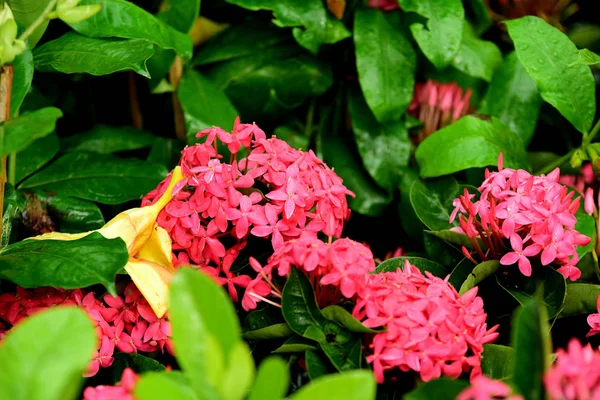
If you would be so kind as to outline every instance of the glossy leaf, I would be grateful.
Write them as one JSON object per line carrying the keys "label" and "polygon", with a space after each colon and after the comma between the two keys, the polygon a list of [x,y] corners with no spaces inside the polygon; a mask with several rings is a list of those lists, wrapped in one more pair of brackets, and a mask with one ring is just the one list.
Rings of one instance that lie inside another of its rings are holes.
{"label": "glossy leaf", "polygon": [[187,35],[177,31],[161,21],[151,14],[131,2],[124,0],[82,0],[78,5],[102,4],[102,9],[92,17],[76,23],[68,23],[74,30],[83,35],[95,38],[117,37],[127,39],[142,39],[155,44],[162,48],[175,50],[180,55],[185,58],[192,58],[192,41]]}
{"label": "glossy leaf", "polygon": [[452,380],[445,378],[441,378],[430,381],[421,385],[412,391],[406,394],[402,399],[409,400],[428,400],[432,399],[441,400],[452,400],[456,398],[458,394],[469,386],[468,382],[460,380]]}
{"label": "glossy leaf", "polygon": [[137,381],[134,390],[135,398],[139,400],[159,400],[163,399],[194,400],[198,399],[188,382],[180,371],[171,371],[167,372],[152,372],[143,374],[140,380]]}
{"label": "glossy leaf", "polygon": [[595,247],[596,241],[596,220],[591,216],[586,213],[581,209],[575,214],[577,221],[575,225],[575,230],[582,234],[588,236],[591,240],[587,245],[583,246],[578,246],[576,250],[580,260],[587,254],[593,251]]}
{"label": "glossy leaf", "polygon": [[60,307],[35,314],[13,328],[3,340],[0,349],[0,398],[15,400],[54,400],[73,399],[78,395],[82,382],[82,376],[97,345],[97,340],[92,322],[87,314],[81,310],[73,307]]}
{"label": "glossy leaf", "polygon": [[109,154],[121,151],[126,151],[135,150],[151,146],[154,140],[153,135],[147,132],[136,129],[130,126],[111,126],[100,124],[85,132],[67,137],[61,140],[61,150],[65,152],[91,152],[103,154]]}
{"label": "glossy leaf", "polygon": [[566,298],[561,312],[558,317],[564,317],[576,315],[597,313],[599,311],[597,307],[597,300],[600,295],[600,285],[587,283],[570,283],[566,285]]}
{"label": "glossy leaf", "polygon": [[460,249],[463,245],[469,249],[474,249],[473,245],[466,234],[464,234],[449,230],[443,230],[439,231],[425,231],[426,234],[430,234],[443,240],[449,243],[458,246]]}
{"label": "glossy leaf", "polygon": [[225,94],[214,86],[211,81],[194,70],[190,69],[183,75],[179,84],[177,94],[183,108],[187,130],[188,140],[194,141],[196,133],[206,128],[214,126],[219,126],[227,130],[232,128],[234,120],[239,115]]}
{"label": "glossy leaf", "polygon": [[58,118],[62,117],[62,113],[59,109],[52,107],[48,107],[24,114],[15,119],[0,123],[0,138],[2,138],[2,142],[0,142],[0,156],[3,157],[13,152],[18,152],[24,149],[28,146],[35,140],[43,137],[53,132]]}
{"label": "glossy leaf", "polygon": [[355,318],[345,309],[339,306],[335,305],[330,305],[321,310],[324,317],[339,324],[347,329],[351,332],[362,333],[376,333],[382,330],[376,330],[365,327],[362,323]]}
{"label": "glossy leaf", "polygon": [[285,323],[281,323],[272,325],[262,328],[245,332],[242,336],[245,340],[261,340],[281,338],[286,338],[294,334],[290,327]]}
{"label": "glossy leaf", "polygon": [[442,278],[445,278],[448,274],[446,268],[436,262],[424,258],[411,256],[412,257],[398,257],[385,260],[377,266],[375,273],[390,272],[395,272],[398,268],[403,269],[405,260],[408,260],[410,264],[418,268],[422,273],[429,272],[435,276]]}
{"label": "glossy leaf", "polygon": [[44,166],[59,152],[59,140],[55,132],[34,141],[25,148],[16,154],[16,159],[15,182],[18,183]]}
{"label": "glossy leaf", "polygon": [[511,379],[513,376],[513,371],[515,355],[515,350],[511,347],[494,344],[485,344],[481,362],[482,372],[489,377],[493,379],[505,381]]}
{"label": "glossy leaf", "polygon": [[123,370],[126,368],[131,368],[134,372],[139,373],[154,371],[164,371],[165,367],[164,365],[152,358],[136,353],[129,353],[119,352],[113,355],[115,360],[112,365],[113,375],[117,382],[121,378]]}
{"label": "glossy leaf", "polygon": [[511,52],[504,60],[501,65],[496,71],[478,112],[499,118],[504,123],[513,131],[519,135],[527,147],[532,138],[535,130],[541,106],[542,99],[535,83],[520,62],[516,52]]}
{"label": "glossy leaf", "polygon": [[287,392],[289,383],[289,376],[288,367],[285,361],[279,357],[271,356],[263,360],[260,365],[258,370],[253,388],[248,396],[248,400],[279,400],[285,396]]}
{"label": "glossy leaf", "polygon": [[310,382],[288,398],[291,400],[306,400],[325,399],[342,398],[346,400],[375,400],[376,392],[376,384],[373,375],[371,371],[350,371],[343,374],[334,374],[321,377]]}
{"label": "glossy leaf", "polygon": [[152,142],[151,148],[148,156],[147,161],[164,165],[169,169],[174,168],[179,162],[181,155],[181,149],[185,147],[185,142],[182,140],[174,138],[168,139],[154,136]]}
{"label": "glossy leaf", "polygon": [[470,272],[466,279],[462,284],[459,291],[459,294],[462,295],[474,287],[480,282],[484,279],[494,274],[500,267],[499,261],[495,260],[489,260],[491,261],[486,261],[479,264]]}
{"label": "glossy leaf", "polygon": [[90,153],[68,153],[57,160],[45,169],[25,180],[19,187],[23,189],[48,190],[60,194],[106,204],[117,204],[137,199],[154,188],[166,176],[167,171],[164,166],[134,159],[122,159]]}
{"label": "glossy leaf", "polygon": [[292,330],[300,335],[307,337],[306,335],[309,328],[314,327],[320,329],[327,321],[318,307],[313,289],[311,284],[307,277],[301,272],[294,267],[291,271],[282,293],[282,313],[287,323]]}
{"label": "glossy leaf", "polygon": [[540,18],[532,16],[527,16],[518,19],[507,21],[508,32],[513,40],[518,57],[526,70],[536,83],[543,99],[554,107],[581,132],[588,132],[593,122],[596,108],[595,99],[595,82],[589,67],[582,65],[570,65],[578,60],[578,52],[576,46],[570,41],[566,35]]}
{"label": "glossy leaf", "polygon": [[455,267],[450,274],[449,283],[453,285],[458,292],[462,285],[476,266],[473,262],[466,258],[463,258]]}
{"label": "glossy leaf", "polygon": [[18,115],[19,109],[24,99],[30,88],[34,73],[33,57],[30,48],[26,48],[24,52],[15,58],[12,64],[14,68],[11,97],[10,99],[11,119]]}
{"label": "glossy leaf", "polygon": [[314,380],[322,376],[328,375],[334,373],[335,369],[330,365],[330,363],[322,353],[314,351],[305,351],[305,361],[307,372],[311,380]]}
{"label": "glossy leaf", "polygon": [[416,150],[415,155],[422,177],[434,177],[449,174],[470,168],[484,167],[497,165],[498,155],[503,153],[504,167],[528,169],[528,159],[521,139],[497,118],[493,117],[489,119],[471,115],[462,118],[456,122],[438,131],[424,140]]}
{"label": "glossy leaf", "polygon": [[479,39],[465,30],[460,48],[452,60],[452,65],[458,70],[472,77],[479,78],[489,82],[492,80],[493,73],[502,62],[502,54],[497,46],[493,42]]}
{"label": "glossy leaf", "polygon": [[416,54],[409,41],[404,36],[399,24],[398,13],[391,13],[385,14],[377,10],[366,8],[355,11],[354,30],[354,40],[356,51],[356,61],[360,84],[364,97],[378,122],[398,121],[412,100],[414,88],[414,75],[416,67]]}
{"label": "glossy leaf", "polygon": [[363,356],[362,351],[362,341],[360,337],[355,335],[353,336],[349,335],[342,340],[340,338],[339,332],[333,342],[328,341],[320,343],[321,348],[331,363],[338,371],[343,372],[358,369],[360,369]]}
{"label": "glossy leaf", "polygon": [[271,352],[274,353],[299,353],[304,352],[308,350],[318,350],[318,344],[313,341],[297,335],[294,335],[284,342],[281,346]]}
{"label": "glossy leaf", "polygon": [[427,58],[440,70],[450,64],[455,55],[459,50],[462,42],[464,23],[464,9],[460,0],[399,0],[400,6],[404,11],[415,12],[423,17],[427,18],[426,26],[421,23],[415,23],[411,24],[410,29],[417,43]]}
{"label": "glossy leaf", "polygon": [[[452,226],[450,222],[450,215],[453,209],[453,200],[462,194],[459,190],[459,186],[455,179],[450,177],[423,181],[418,180],[413,183],[410,189],[410,201],[417,216],[428,228],[435,231],[448,229]],[[456,225],[456,220],[453,224]]]}
{"label": "glossy leaf", "polygon": [[349,98],[349,109],[354,135],[363,164],[373,179],[381,186],[391,192],[399,185],[403,172],[403,167],[407,167],[410,159],[411,143],[408,136],[408,132],[402,121],[379,123],[376,119],[366,103],[362,94],[357,90],[348,91]]}
{"label": "glossy leaf", "polygon": [[101,228],[105,222],[103,215],[101,211],[95,203],[66,196],[49,193],[43,191],[39,191],[34,194],[46,207],[51,217],[57,218],[58,226],[58,231],[65,233],[72,233],[85,232]]}
{"label": "glossy leaf", "polygon": [[34,63],[36,69],[43,72],[86,73],[93,75],[105,75],[121,71],[131,70],[145,77],[150,78],[145,62],[151,57],[154,52],[152,44],[145,40],[101,39],[84,36],[74,32],[69,32],[59,38],[45,43],[34,50]]}
{"label": "glossy leaf", "polygon": [[536,298],[531,298],[518,309],[513,319],[511,337],[511,346],[515,349],[514,366],[514,385],[526,400],[543,400],[543,373],[550,366],[551,342],[549,334],[548,316],[544,305]]}
{"label": "glossy leaf", "polygon": [[199,15],[201,0],[167,0],[162,3],[161,11],[155,16],[159,19],[180,32],[185,33],[189,32]]}
{"label": "glossy leaf", "polygon": [[[51,0],[6,0],[13,14],[16,21],[23,27],[28,27],[41,16]],[[29,48],[33,48],[42,36],[47,28],[49,21],[43,21],[38,28],[35,29],[28,39]]]}
{"label": "glossy leaf", "polygon": [[34,288],[40,286],[51,286],[68,289],[82,288],[100,283],[104,285],[112,295],[117,295],[114,282],[115,276],[125,265],[129,257],[126,246],[122,239],[106,239],[100,233],[94,232],[80,239],[70,241],[54,240],[26,240],[9,245],[0,251],[0,277],[11,281],[20,286],[27,288]]}
{"label": "glossy leaf", "polygon": [[577,59],[576,61],[569,65],[569,67],[575,65],[586,65],[591,66],[595,65],[600,64],[600,56],[597,54],[585,48],[578,50]]}

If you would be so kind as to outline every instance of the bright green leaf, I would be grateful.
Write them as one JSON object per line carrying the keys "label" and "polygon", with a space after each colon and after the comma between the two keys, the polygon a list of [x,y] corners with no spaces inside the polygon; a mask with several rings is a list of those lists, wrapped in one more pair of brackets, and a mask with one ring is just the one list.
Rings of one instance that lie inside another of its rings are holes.
{"label": "bright green leaf", "polygon": [[220,384],[216,389],[220,392],[222,400],[240,400],[244,399],[251,388],[254,381],[255,371],[254,361],[251,350],[245,342],[239,341],[231,350],[225,372]]}
{"label": "bright green leaf", "polygon": [[514,366],[515,352],[513,348],[507,346],[492,344],[486,344],[483,351],[481,365],[483,374],[493,379],[505,381],[511,379],[513,375],[512,369]]}
{"label": "bright green leaf", "polygon": [[334,374],[321,377],[310,382],[292,395],[289,400],[306,400],[327,399],[342,398],[346,400],[375,400],[376,390],[376,384],[372,371],[349,371],[342,374]]}
{"label": "bright green leaf", "polygon": [[279,400],[284,397],[288,390],[289,378],[288,366],[282,358],[274,356],[270,356],[263,360],[259,367],[254,385],[248,397],[248,400]]}
{"label": "bright green leaf", "polygon": [[583,246],[578,246],[576,249],[578,256],[580,260],[587,254],[593,251],[595,247],[596,241],[596,219],[592,216],[589,215],[580,209],[576,214],[577,221],[575,225],[575,230],[580,233],[587,236],[591,239],[587,245]]}
{"label": "bright green leaf", "polygon": [[466,279],[462,284],[459,291],[459,294],[462,295],[474,287],[480,282],[484,279],[494,274],[500,267],[499,261],[495,260],[489,260],[491,261],[486,261],[479,264],[470,272]]}
{"label": "bright green leaf", "polygon": [[490,41],[482,40],[467,32],[465,28],[465,33],[463,37],[461,45],[458,51],[454,56],[452,60],[452,65],[458,70],[468,75],[476,78],[480,78],[488,82],[492,80],[493,73],[502,61],[502,54],[496,44]]}
{"label": "bright green leaf", "polygon": [[13,152],[18,152],[24,149],[28,146],[35,140],[43,137],[53,132],[55,128],[56,120],[64,115],[59,109],[52,107],[42,108],[42,109],[24,114],[14,119],[0,123],[0,157],[3,157]]}
{"label": "bright green leaf", "polygon": [[330,305],[321,310],[324,317],[341,325],[347,329],[351,332],[362,333],[376,333],[381,330],[376,330],[365,327],[362,323],[352,316],[348,311],[341,307],[336,305]]}
{"label": "bright green leaf", "polygon": [[600,285],[585,283],[570,283],[566,285],[566,297],[563,308],[558,317],[564,317],[576,315],[598,313],[598,296],[600,296]]}
{"label": "bright green leaf", "polygon": [[100,124],[85,132],[67,137],[61,140],[61,150],[65,152],[91,152],[103,154],[109,154],[121,151],[126,151],[135,150],[151,146],[154,140],[154,136],[147,132],[136,129],[131,126],[111,126]]}
{"label": "bright green leaf", "polygon": [[166,399],[189,400],[200,400],[193,391],[188,382],[180,371],[171,371],[167,372],[151,372],[143,374],[140,379],[135,384],[134,392],[136,400],[162,400]]}
{"label": "bright green leaf", "polygon": [[574,65],[586,65],[591,66],[595,65],[600,64],[600,56],[597,54],[589,50],[584,48],[579,50],[578,49],[577,60],[568,66],[570,67]]}
{"label": "bright green leaf", "polygon": [[[13,14],[16,21],[23,27],[28,27],[41,16],[51,0],[6,0]],[[48,25],[49,21],[43,21],[38,28],[35,29],[28,39],[28,44],[30,48],[33,48],[43,35]]]}
{"label": "bright green leaf", "polygon": [[187,34],[197,20],[200,10],[201,0],[166,0],[162,2],[160,13],[156,13],[156,17],[170,26],[183,33]]}
{"label": "bright green leaf", "polygon": [[34,72],[33,57],[30,48],[26,48],[24,52],[15,58],[12,64],[14,68],[14,72],[12,84],[12,89],[10,101],[11,119],[18,115],[19,109],[23,101],[31,86]]}

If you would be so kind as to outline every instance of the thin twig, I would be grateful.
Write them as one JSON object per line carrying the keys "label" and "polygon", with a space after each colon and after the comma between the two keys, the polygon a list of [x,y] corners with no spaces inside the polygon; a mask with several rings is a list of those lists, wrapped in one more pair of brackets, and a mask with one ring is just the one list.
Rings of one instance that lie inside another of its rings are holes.
{"label": "thin twig", "polygon": [[176,57],[174,62],[169,72],[169,80],[171,84],[175,89],[172,94],[173,109],[174,115],[174,121],[176,137],[183,140],[186,140],[186,129],[184,116],[182,107],[177,95],[177,89],[183,73],[183,65],[180,57]]}
{"label": "thin twig", "polygon": [[139,101],[137,94],[136,77],[136,72],[130,71],[128,75],[128,87],[130,107],[132,122],[133,126],[137,129],[143,129],[143,118]]}

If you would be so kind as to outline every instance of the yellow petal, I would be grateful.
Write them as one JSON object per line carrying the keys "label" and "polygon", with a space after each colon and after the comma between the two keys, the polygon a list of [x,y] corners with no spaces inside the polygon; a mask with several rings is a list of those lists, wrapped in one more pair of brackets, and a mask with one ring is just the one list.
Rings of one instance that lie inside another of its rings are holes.
{"label": "yellow petal", "polygon": [[138,252],[135,258],[146,260],[162,266],[168,271],[175,272],[175,270],[172,264],[172,241],[167,231],[161,227],[155,224],[153,232],[151,236]]}
{"label": "yellow petal", "polygon": [[52,232],[28,238],[26,239],[45,240],[61,240],[65,241],[76,240],[82,238],[95,231],[87,231],[89,232],[75,233],[70,233]]}
{"label": "yellow petal", "polygon": [[146,260],[130,259],[125,268],[125,269],[135,284],[149,304],[159,319],[166,313],[168,306],[168,285],[173,274],[164,267]]}

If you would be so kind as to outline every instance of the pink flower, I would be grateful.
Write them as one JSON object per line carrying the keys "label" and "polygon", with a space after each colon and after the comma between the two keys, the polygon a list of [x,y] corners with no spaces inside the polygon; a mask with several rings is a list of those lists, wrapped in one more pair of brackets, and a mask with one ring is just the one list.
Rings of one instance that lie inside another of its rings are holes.
{"label": "pink flower", "polygon": [[510,241],[513,251],[506,253],[500,260],[501,265],[511,265],[518,263],[519,269],[524,276],[531,276],[532,269],[531,268],[531,264],[528,258],[539,253],[541,249],[541,246],[537,244],[533,244],[529,246],[523,251],[523,242],[520,236],[514,233],[510,237]]}
{"label": "pink flower", "polygon": [[131,368],[125,368],[123,371],[120,382],[114,386],[101,385],[94,387],[87,387],[84,391],[83,396],[83,400],[135,400],[133,393],[138,376]]}
{"label": "pink flower", "polygon": [[508,400],[523,400],[522,396],[516,395],[511,395],[511,388],[506,383],[488,378],[484,375],[481,375],[471,380],[471,386],[465,389],[457,396],[456,400],[490,400],[494,399],[501,400],[501,399]]}
{"label": "pink flower", "polygon": [[596,305],[599,313],[595,313],[591,314],[587,317],[587,321],[591,329],[587,334],[586,337],[589,337],[597,334],[600,333],[600,296],[597,297]]}

